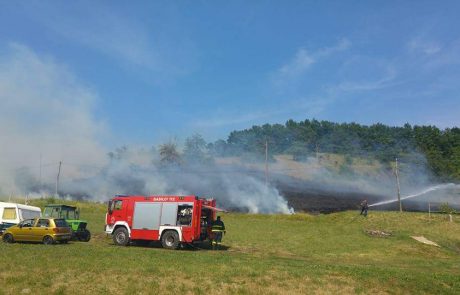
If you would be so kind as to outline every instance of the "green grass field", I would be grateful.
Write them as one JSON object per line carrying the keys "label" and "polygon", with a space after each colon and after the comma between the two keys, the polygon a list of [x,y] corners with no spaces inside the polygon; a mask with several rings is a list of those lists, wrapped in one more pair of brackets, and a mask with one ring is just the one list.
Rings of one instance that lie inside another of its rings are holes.
{"label": "green grass field", "polygon": [[[72,242],[67,245],[46,246],[39,244],[0,244],[0,294],[211,294],[346,294],[350,293],[395,294],[460,294],[460,217],[456,216],[451,224],[444,215],[433,215],[430,220],[427,214],[386,212],[370,212],[368,218],[360,217],[356,211],[314,216],[304,214],[288,215],[268,215],[226,214],[222,216],[228,230],[223,243],[228,249],[220,251],[199,250],[193,249],[175,251],[165,250],[158,246],[140,246],[118,247],[103,232],[106,205],[87,203],[80,203],[82,218],[87,219],[94,238],[89,243]],[[411,239],[411,235],[423,236],[439,244],[440,248],[423,244]],[[365,230],[381,230],[391,232],[392,236],[384,238],[369,236]],[[34,204],[44,206],[44,200],[36,200]]]}

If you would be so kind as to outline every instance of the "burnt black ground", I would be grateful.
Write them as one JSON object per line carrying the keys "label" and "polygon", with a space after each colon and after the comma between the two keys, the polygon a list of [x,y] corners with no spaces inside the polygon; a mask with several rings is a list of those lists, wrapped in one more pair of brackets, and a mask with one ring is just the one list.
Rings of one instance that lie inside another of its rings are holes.
{"label": "burnt black ground", "polygon": [[[386,200],[393,199],[396,197],[396,191],[394,196],[371,194],[367,193],[348,187],[336,187],[329,189],[321,187],[316,183],[283,177],[277,179],[274,183],[280,193],[288,202],[289,206],[293,208],[297,212],[322,213],[329,213],[350,210],[360,210],[360,204],[365,198],[371,204]],[[403,211],[415,211],[428,212],[428,203],[418,201],[414,199],[402,201]],[[389,204],[381,205],[369,208],[369,210],[388,211],[396,211],[400,209],[397,201]],[[431,210],[434,212],[439,210],[441,202],[431,202]],[[451,205],[454,209],[459,210],[460,206],[456,205]]]}
{"label": "burnt black ground", "polygon": [[[350,192],[344,193],[313,190],[293,191],[280,189],[281,193],[288,202],[289,206],[294,208],[295,212],[324,213],[330,213],[348,210],[360,210],[360,204],[362,200],[367,199],[370,204],[383,200],[385,200],[380,196],[372,195],[359,192]],[[411,200],[402,200],[402,206],[404,211],[423,212],[428,212],[428,204],[424,202],[419,202]],[[382,211],[396,211],[400,209],[397,201],[392,203],[368,208],[371,212],[373,210]],[[439,211],[440,203],[434,201],[431,205],[431,211],[434,212]],[[459,210],[459,206],[451,205],[454,209]]]}
{"label": "burnt black ground", "polygon": [[279,187],[280,192],[288,202],[289,206],[294,208],[295,211],[329,213],[347,210],[358,210],[363,199],[367,199],[369,203],[372,203],[382,199],[377,196],[358,192],[336,192],[314,189],[304,189],[301,191],[294,191],[288,188]]}

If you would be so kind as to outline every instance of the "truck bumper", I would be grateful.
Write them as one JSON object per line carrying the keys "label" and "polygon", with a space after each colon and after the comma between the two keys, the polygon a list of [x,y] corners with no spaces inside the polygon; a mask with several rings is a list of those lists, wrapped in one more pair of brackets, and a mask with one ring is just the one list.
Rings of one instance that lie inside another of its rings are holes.
{"label": "truck bumper", "polygon": [[106,234],[112,234],[114,226],[106,225],[105,224],[104,230]]}

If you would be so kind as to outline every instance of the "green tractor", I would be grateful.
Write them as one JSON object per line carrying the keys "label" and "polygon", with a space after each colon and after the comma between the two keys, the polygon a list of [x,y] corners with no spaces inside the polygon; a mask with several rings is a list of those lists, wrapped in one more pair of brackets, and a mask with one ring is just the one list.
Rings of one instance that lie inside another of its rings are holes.
{"label": "green tractor", "polygon": [[45,206],[44,212],[44,216],[47,217],[57,218],[61,218],[65,219],[70,226],[72,230],[72,239],[87,242],[91,239],[91,235],[90,230],[86,229],[87,225],[87,222],[79,219],[79,212],[78,208],[74,206],[49,204]]}

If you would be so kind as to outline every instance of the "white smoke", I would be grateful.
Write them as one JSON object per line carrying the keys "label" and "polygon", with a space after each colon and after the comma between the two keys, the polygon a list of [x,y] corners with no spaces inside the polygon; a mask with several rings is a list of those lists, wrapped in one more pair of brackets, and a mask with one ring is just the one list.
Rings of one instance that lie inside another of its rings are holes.
{"label": "white smoke", "polygon": [[213,163],[203,163],[191,165],[184,163],[180,165],[162,165],[151,151],[142,157],[143,152],[130,148],[123,151],[121,155],[114,158],[110,164],[102,168],[98,174],[87,178],[69,181],[62,186],[62,193],[104,201],[116,194],[141,195],[197,195],[209,198],[215,198],[220,206],[229,209],[243,210],[252,213],[283,213],[287,214],[292,212],[286,201],[275,188],[266,186],[262,181],[249,175],[243,171],[220,166]]}
{"label": "white smoke", "polygon": [[267,187],[264,183],[252,177],[241,175],[231,178],[225,177],[223,179],[227,188],[230,199],[229,201],[233,204],[238,204],[240,208],[247,208],[252,213],[282,213],[287,214],[291,213],[293,209],[289,207],[286,201],[274,187]]}
{"label": "white smoke", "polygon": [[216,171],[203,175],[193,170],[219,169],[211,166],[194,167],[189,171],[160,167],[155,151],[148,149],[121,149],[119,155],[110,161],[106,150],[102,144],[103,139],[108,137],[103,122],[94,118],[94,107],[97,101],[97,95],[76,79],[68,69],[51,58],[40,56],[27,47],[17,44],[10,44],[7,51],[0,53],[0,195],[31,195],[54,194],[59,161],[63,161],[59,185],[59,194],[104,201],[116,194],[195,194],[216,198],[221,205],[245,210],[256,213],[288,212],[287,203],[274,188],[268,189],[257,179],[234,172],[230,175]]}
{"label": "white smoke", "polygon": [[[58,162],[62,160],[82,164],[101,165],[105,160],[105,151],[97,139],[104,131],[104,126],[101,122],[94,119],[92,115],[92,107],[97,95],[79,83],[65,67],[60,65],[50,58],[44,58],[39,56],[27,47],[16,44],[10,44],[7,51],[0,54],[0,187],[3,194],[18,193],[15,183],[15,177],[20,167],[28,167],[33,170],[33,174],[38,174],[41,157],[42,161],[42,179],[56,178]],[[67,168],[67,175],[79,176],[78,169]]]}

